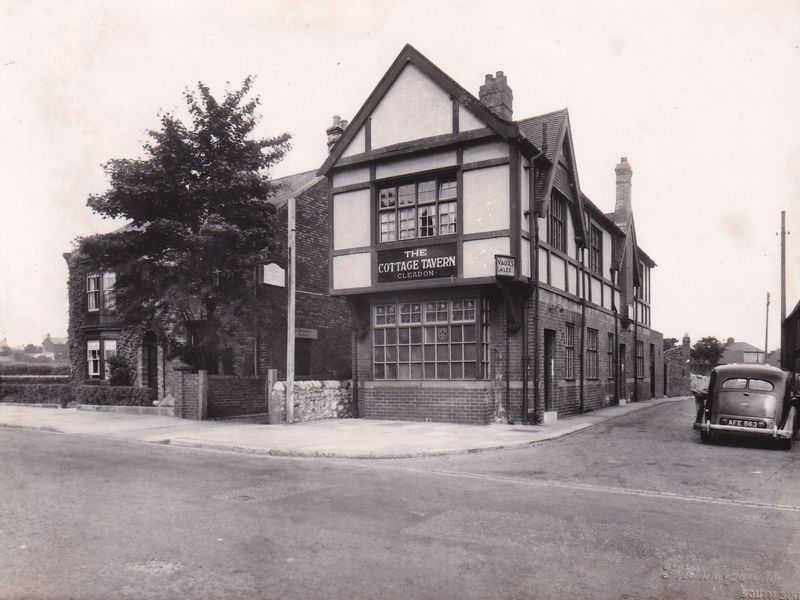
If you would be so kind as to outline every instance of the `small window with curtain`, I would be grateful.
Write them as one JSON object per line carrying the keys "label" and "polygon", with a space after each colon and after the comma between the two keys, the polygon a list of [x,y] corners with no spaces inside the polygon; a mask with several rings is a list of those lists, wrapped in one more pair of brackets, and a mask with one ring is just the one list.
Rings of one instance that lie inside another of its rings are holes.
{"label": "small window with curtain", "polygon": [[450,174],[436,177],[430,176],[417,181],[386,185],[378,189],[378,242],[381,243],[451,235],[458,232],[457,215],[458,187],[454,176]]}

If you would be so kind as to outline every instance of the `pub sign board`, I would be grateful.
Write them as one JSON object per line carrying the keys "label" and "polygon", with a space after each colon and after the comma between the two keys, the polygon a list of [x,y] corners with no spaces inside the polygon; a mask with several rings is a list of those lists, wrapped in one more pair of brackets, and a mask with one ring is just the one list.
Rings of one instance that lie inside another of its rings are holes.
{"label": "pub sign board", "polygon": [[515,257],[503,255],[495,255],[495,273],[498,278],[513,278],[516,274],[516,268]]}
{"label": "pub sign board", "polygon": [[377,256],[377,281],[381,283],[422,280],[453,277],[457,277],[457,244],[451,243],[400,249],[394,249],[378,251]]}

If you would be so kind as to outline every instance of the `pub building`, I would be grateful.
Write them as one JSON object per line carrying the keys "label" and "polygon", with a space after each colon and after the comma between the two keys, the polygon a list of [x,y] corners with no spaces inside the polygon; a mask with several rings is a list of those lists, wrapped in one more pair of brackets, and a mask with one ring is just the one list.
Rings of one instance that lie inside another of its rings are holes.
{"label": "pub building", "polygon": [[406,45],[349,124],[336,117],[328,133],[330,154],[318,173],[328,178],[330,201],[330,294],[347,299],[353,323],[354,388],[360,417],[474,423],[502,422],[531,423],[615,404],[663,395],[662,334],[651,329],[650,278],[655,262],[638,246],[631,205],[631,166],[624,157],[616,167],[617,194],[614,212],[604,213],[581,191],[567,110],[515,121],[512,117],[512,92],[502,71],[487,76],[476,98],[410,45]]}

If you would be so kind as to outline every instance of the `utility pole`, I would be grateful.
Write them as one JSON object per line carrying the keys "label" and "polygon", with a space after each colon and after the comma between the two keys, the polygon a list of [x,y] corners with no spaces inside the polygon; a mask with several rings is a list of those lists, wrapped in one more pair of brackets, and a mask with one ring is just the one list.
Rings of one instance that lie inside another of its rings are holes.
{"label": "utility pole", "polygon": [[765,339],[765,347],[763,363],[764,361],[765,365],[767,360],[768,346],[769,317],[770,294],[771,293],[767,292],[766,309],[766,316]]}
{"label": "utility pole", "polygon": [[286,377],[286,401],[285,414],[287,423],[293,423],[293,397],[295,362],[295,291],[296,286],[295,267],[296,263],[295,256],[296,252],[295,235],[295,215],[296,207],[294,195],[290,195],[288,202],[288,296]]}
{"label": "utility pole", "polygon": [[783,324],[786,318],[786,236],[785,221],[786,211],[781,211],[781,299],[780,329],[781,349],[781,367],[786,368],[788,367],[782,363],[783,351],[786,346],[783,337]]}

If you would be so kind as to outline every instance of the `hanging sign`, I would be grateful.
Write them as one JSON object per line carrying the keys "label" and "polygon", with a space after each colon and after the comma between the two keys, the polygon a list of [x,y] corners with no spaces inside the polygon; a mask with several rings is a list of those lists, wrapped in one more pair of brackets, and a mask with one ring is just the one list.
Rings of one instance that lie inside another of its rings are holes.
{"label": "hanging sign", "polygon": [[377,279],[379,283],[433,279],[457,276],[457,243],[442,244],[404,249],[397,249],[378,251],[377,256]]}
{"label": "hanging sign", "polygon": [[514,277],[516,274],[516,266],[515,257],[502,255],[495,255],[495,268],[496,276],[502,278]]}

